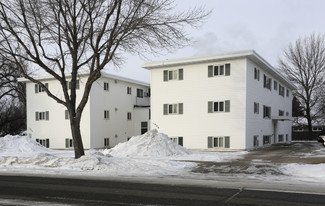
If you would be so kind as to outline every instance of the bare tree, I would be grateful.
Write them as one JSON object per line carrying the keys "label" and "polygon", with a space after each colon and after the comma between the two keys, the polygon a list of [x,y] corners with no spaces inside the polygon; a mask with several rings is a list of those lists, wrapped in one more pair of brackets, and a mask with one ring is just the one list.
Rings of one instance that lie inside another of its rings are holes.
{"label": "bare tree", "polygon": [[[122,52],[129,52],[141,55],[145,52],[157,52],[162,49],[170,50],[188,45],[189,39],[185,32],[185,26],[196,27],[208,16],[209,12],[199,6],[184,12],[175,12],[173,0],[10,0],[0,0],[0,35],[4,40],[0,46],[0,52],[11,56],[20,68],[25,78],[41,86],[50,97],[67,108],[70,116],[70,123],[75,151],[75,157],[78,158],[85,154],[80,131],[80,123],[83,110],[87,102],[92,85],[101,76],[101,72],[108,63],[118,63]],[[28,62],[31,67],[36,65],[41,69],[51,75],[60,82],[64,96],[63,100],[57,97],[40,81],[25,70],[22,64],[23,60]],[[84,92],[80,102],[76,103],[76,83],[80,72],[86,69],[89,75],[84,86]],[[70,73],[71,89],[69,93],[67,86],[67,73]]]}
{"label": "bare tree", "polygon": [[25,84],[18,82],[17,80],[21,75],[20,71],[8,59],[2,58],[4,59],[0,59],[0,137],[9,134],[18,134],[26,129],[26,112],[25,108],[26,104],[25,88]]}
{"label": "bare tree", "polygon": [[321,91],[324,91],[325,57],[325,36],[313,34],[304,38],[299,38],[294,44],[290,44],[288,48],[284,53],[284,58],[279,60],[279,67],[289,79],[296,85],[298,89],[294,93],[294,95],[298,100],[301,104],[304,116],[307,120],[309,132],[313,131],[312,130],[312,121],[319,116],[321,109],[320,105],[321,103]]}

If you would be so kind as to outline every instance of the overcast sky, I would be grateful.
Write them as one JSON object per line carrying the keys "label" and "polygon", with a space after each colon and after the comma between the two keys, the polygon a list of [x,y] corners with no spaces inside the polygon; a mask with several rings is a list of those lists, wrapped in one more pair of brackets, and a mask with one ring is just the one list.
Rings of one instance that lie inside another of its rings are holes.
{"label": "overcast sky", "polygon": [[[190,29],[187,31],[194,41],[193,45],[171,53],[157,57],[149,54],[146,55],[149,61],[155,61],[169,59],[182,58],[243,50],[253,49],[258,53],[272,65],[276,67],[278,59],[289,44],[299,38],[315,33],[325,34],[325,0],[175,0],[178,7],[186,9],[190,7],[199,6],[204,6],[208,9],[213,9],[212,13],[199,30]],[[141,64],[148,61],[139,57],[129,55],[125,55],[125,62],[117,73],[111,69],[107,71],[118,75],[143,81],[150,82],[150,71],[141,68]]]}

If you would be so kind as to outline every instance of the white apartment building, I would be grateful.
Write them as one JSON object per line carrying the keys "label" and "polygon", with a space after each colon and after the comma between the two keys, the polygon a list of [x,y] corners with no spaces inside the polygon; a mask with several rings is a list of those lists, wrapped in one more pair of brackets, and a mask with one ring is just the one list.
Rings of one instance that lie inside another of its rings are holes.
{"label": "white apartment building", "polygon": [[[102,72],[102,77],[93,83],[88,102],[82,114],[81,127],[82,138],[85,149],[94,148],[112,147],[121,142],[126,142],[131,136],[143,134],[150,129],[150,88],[148,83],[146,83]],[[27,108],[27,134],[43,145],[47,147],[59,149],[68,148],[72,148],[73,144],[68,113],[65,107],[52,99],[36,84],[25,79],[19,80],[26,82]],[[47,86],[49,90],[59,98],[64,99],[60,83],[51,77],[38,77]],[[83,93],[87,77],[87,73],[79,76],[77,91],[77,102],[79,101]]]}
{"label": "white apartment building", "polygon": [[296,87],[253,50],[207,56],[161,61],[146,63],[141,66],[151,71],[151,113],[152,117],[151,122],[152,128],[158,128],[160,132],[166,133],[176,142],[190,149],[235,150],[244,150],[271,144],[291,141],[292,111],[292,91]]}

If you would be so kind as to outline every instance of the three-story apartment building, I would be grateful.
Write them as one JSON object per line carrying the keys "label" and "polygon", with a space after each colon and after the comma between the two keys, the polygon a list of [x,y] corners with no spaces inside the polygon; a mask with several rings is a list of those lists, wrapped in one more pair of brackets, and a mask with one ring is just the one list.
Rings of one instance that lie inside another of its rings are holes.
{"label": "three-story apartment building", "polygon": [[292,90],[296,87],[253,50],[207,56],[152,62],[141,65],[151,71],[151,95],[152,126],[169,135],[176,142],[188,148],[195,149],[248,149],[274,143],[291,141]]}
{"label": "three-story apartment building", "polygon": [[[81,127],[82,140],[85,148],[93,148],[112,147],[121,142],[126,142],[131,136],[143,134],[150,129],[150,88],[148,83],[138,81],[102,72],[102,77],[93,83],[88,102],[82,114]],[[73,147],[73,143],[70,128],[69,115],[65,107],[52,99],[36,84],[24,79],[19,80],[26,82],[27,108],[27,134],[46,147],[55,148],[69,148]],[[37,78],[47,86],[49,90],[59,98],[64,99],[61,86],[59,82],[50,77],[46,76]],[[82,96],[87,77],[87,73],[79,76],[77,87],[77,103]]]}

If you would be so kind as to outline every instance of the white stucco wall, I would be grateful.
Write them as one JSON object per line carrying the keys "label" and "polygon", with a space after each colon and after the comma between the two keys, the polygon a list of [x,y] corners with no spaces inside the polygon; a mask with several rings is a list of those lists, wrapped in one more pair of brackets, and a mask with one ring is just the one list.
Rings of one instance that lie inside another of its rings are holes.
{"label": "white stucco wall", "polygon": [[[152,119],[151,124],[152,128],[157,128],[171,137],[183,137],[183,145],[188,148],[195,149],[208,149],[208,144],[207,137],[230,137],[230,149],[250,149],[254,147],[254,136],[258,134],[259,146],[263,146],[263,136],[269,135],[271,138],[270,144],[278,143],[278,134],[283,135],[283,142],[287,141],[291,141],[291,121],[275,121],[274,119],[279,116],[279,110],[283,110],[284,114],[280,119],[291,119],[292,107],[292,90],[295,86],[287,81],[277,72],[260,56],[253,50],[207,56],[161,61],[145,63],[143,67],[151,70],[151,84],[152,96],[151,101]],[[222,65],[227,63],[231,64],[231,76],[215,76],[208,79],[208,65]],[[230,100],[230,112],[216,113],[208,113],[208,101],[223,101]],[[183,103],[184,114],[163,115],[163,104],[175,104],[178,103]],[[184,72],[184,79],[180,80],[164,81],[163,70],[176,70],[182,68]],[[272,79],[272,90],[264,89],[263,78],[264,73]],[[271,119],[263,118],[263,105],[271,107]],[[254,69],[256,66],[260,71],[260,81],[254,80]],[[279,87],[280,83],[285,89],[284,97],[279,95]],[[259,114],[254,114],[254,102],[259,103]],[[278,81],[278,89],[274,91],[274,80]],[[289,97],[286,96],[286,89],[289,89]]]}
{"label": "white stucco wall", "polygon": [[[70,121],[65,119],[65,108],[63,105],[59,104],[51,98],[47,96],[46,92],[35,93],[35,84],[31,82],[26,82],[27,108],[27,133],[30,134],[33,139],[50,139],[50,148],[65,148],[65,138],[72,138],[70,127]],[[81,130],[83,143],[85,148],[90,148],[90,143],[89,139],[90,135],[89,116],[89,104],[87,104],[83,112],[81,124]],[[49,83],[49,90],[54,94],[61,99],[63,99],[63,95],[62,91],[61,86],[58,81],[54,80],[44,80],[43,83]],[[49,120],[44,120],[36,121],[35,112],[44,112],[49,110]],[[80,97],[83,92],[83,85],[86,79],[82,78],[80,80],[80,88],[77,92],[77,102],[80,101]]]}
{"label": "white stucco wall", "polygon": [[[233,149],[245,149],[245,104],[245,100],[246,96],[245,91],[246,80],[245,75],[246,63],[245,59],[237,59],[239,60],[224,61],[199,64],[195,64],[173,67],[168,67],[151,69],[151,85],[152,95],[151,99],[152,117],[152,128],[159,127],[159,131],[167,134],[171,137],[183,137],[183,145],[188,148],[195,149],[207,149],[207,136],[230,136],[230,147]],[[231,76],[216,76],[208,79],[208,65],[226,64],[231,63]],[[230,100],[230,113],[208,113],[208,101],[223,101]],[[170,70],[184,68],[184,80],[175,80],[163,82],[163,70]],[[183,103],[184,114],[167,115],[163,115],[163,104],[172,104],[175,103]]]}
{"label": "white stucco wall", "polygon": [[[149,88],[148,86],[139,85],[123,81],[103,77],[95,82],[91,91],[90,98],[90,106],[91,110],[90,113],[91,139],[91,147],[94,148],[104,147],[104,138],[109,138],[109,146],[112,147],[121,142],[125,142],[130,137],[140,134],[140,125],[139,128],[134,127],[141,123],[135,121],[141,121],[142,116],[147,116],[143,121],[149,121],[149,112],[142,110],[143,115],[139,111],[135,112],[134,105],[138,104],[143,105],[149,105],[149,97],[144,97],[142,98],[136,97],[138,88],[147,92]],[[104,110],[109,110],[109,119],[104,119]],[[109,83],[109,91],[104,91],[104,82]],[[127,86],[132,88],[131,94],[127,94]],[[127,120],[127,112],[131,112],[131,120]]]}
{"label": "white stucco wall", "polygon": [[[100,148],[104,147],[104,138],[110,138],[110,148],[121,142],[127,141],[128,138],[141,133],[141,121],[148,121],[149,126],[149,107],[138,109],[133,105],[146,106],[150,106],[150,97],[146,97],[140,98],[136,97],[137,93],[137,88],[142,89],[146,94],[149,90],[150,85],[124,81],[117,79],[109,78],[104,74],[100,79],[95,82],[91,90],[88,102],[82,114],[81,127],[82,138],[85,149],[94,148]],[[69,120],[65,120],[65,107],[47,96],[46,92],[35,93],[35,84],[28,81],[26,82],[27,100],[27,132],[33,139],[50,139],[50,147],[64,149],[66,138],[72,139]],[[62,89],[58,81],[52,79],[41,81],[49,84],[49,90],[58,97],[63,99]],[[49,120],[44,120],[36,121],[35,116],[35,112],[44,112],[49,110]],[[80,88],[77,92],[77,105],[80,100],[87,77],[85,76],[80,78]],[[104,119],[104,110],[109,110],[110,116],[109,120]],[[103,87],[104,82],[109,82],[109,91],[105,91]],[[127,112],[132,112],[132,120],[127,120]],[[132,87],[132,95],[127,94],[127,87]]]}
{"label": "white stucco wall", "polygon": [[[263,135],[271,135],[271,143],[277,143],[278,134],[283,134],[285,139],[286,133],[288,136],[288,141],[291,141],[291,131],[292,121],[278,121],[276,125],[277,129],[274,131],[274,121],[271,119],[267,119],[263,118],[263,105],[271,107],[271,116],[279,116],[279,110],[284,110],[284,118],[292,118],[292,92],[289,88],[289,97],[286,96],[286,89],[288,89],[287,83],[282,82],[276,77],[265,70],[264,68],[260,67],[250,60],[247,60],[247,96],[246,100],[247,104],[246,112],[247,118],[246,145],[247,149],[253,148],[253,140],[255,135],[259,135],[259,146],[263,146]],[[271,90],[264,88],[263,82],[263,78],[264,74],[272,78]],[[258,82],[254,77],[254,68],[260,69],[260,78]],[[285,92],[284,97],[279,95],[279,84],[285,87]],[[254,114],[254,102],[259,103],[259,114]],[[278,81],[278,89],[274,91],[274,80]],[[289,116],[286,116],[286,112],[289,112]]]}

